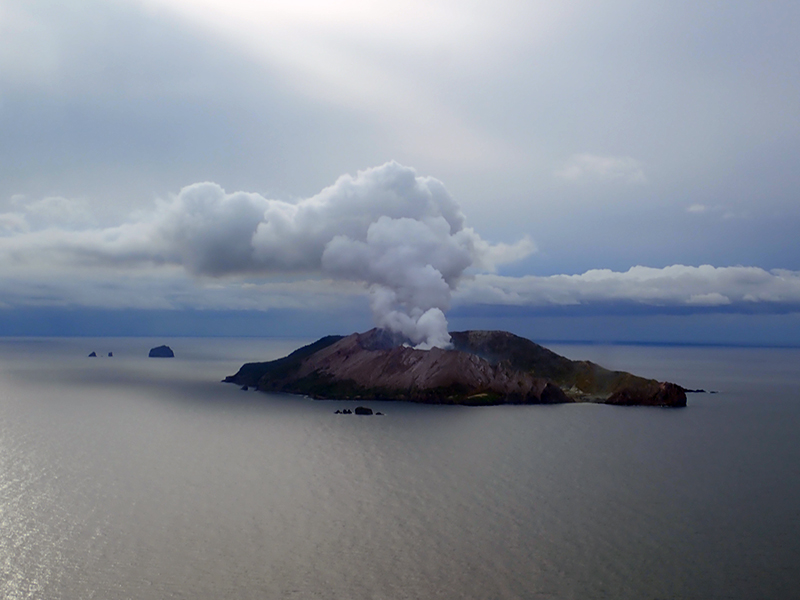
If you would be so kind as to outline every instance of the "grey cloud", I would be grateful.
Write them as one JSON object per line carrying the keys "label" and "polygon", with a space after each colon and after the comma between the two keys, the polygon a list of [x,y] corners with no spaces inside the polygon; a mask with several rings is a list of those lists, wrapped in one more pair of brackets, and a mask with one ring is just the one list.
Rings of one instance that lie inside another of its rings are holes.
{"label": "grey cloud", "polygon": [[315,196],[294,203],[267,199],[258,194],[239,192],[228,194],[219,186],[209,182],[190,185],[169,200],[160,202],[153,212],[137,214],[137,219],[117,227],[76,231],[48,229],[0,238],[0,251],[11,264],[45,266],[55,261],[64,266],[86,265],[105,268],[161,266],[177,266],[198,277],[263,276],[302,273],[320,274],[342,280],[363,282],[371,287],[373,313],[378,324],[399,329],[417,343],[429,346],[446,344],[449,339],[444,313],[450,306],[450,295],[467,269],[474,265],[490,268],[503,261],[525,255],[534,249],[526,238],[517,245],[493,247],[464,225],[464,215],[441,183],[436,179],[417,176],[414,170],[394,162],[359,172],[356,177],[345,175]]}
{"label": "grey cloud", "polygon": [[359,116],[299,97],[276,76],[275,70],[193,25],[161,12],[144,10],[136,0],[64,2],[57,0],[4,0],[0,5],[0,108],[0,199],[22,192],[30,197],[61,196],[87,199],[97,220],[105,224],[117,223],[128,210],[190,183],[211,179],[230,189],[263,190],[269,195],[310,194],[353,166],[385,162],[388,153],[365,153],[364,144],[372,134]]}
{"label": "grey cloud", "polygon": [[89,205],[85,200],[67,198],[59,196],[51,196],[31,201],[20,195],[11,198],[11,204],[24,221],[26,229],[37,230],[44,229],[48,227],[75,228],[85,228],[96,224]]}
{"label": "grey cloud", "polygon": [[88,271],[76,269],[59,269],[44,279],[41,273],[32,273],[23,269],[16,270],[2,269],[3,285],[0,291],[0,306],[13,308],[36,307],[83,307],[108,310],[132,309],[153,310],[246,310],[264,311],[287,309],[322,312],[357,307],[367,308],[366,291],[360,284],[323,278],[264,282],[199,280],[176,268],[168,273],[139,272],[121,273],[117,270],[95,268]]}
{"label": "grey cloud", "polygon": [[0,232],[21,232],[29,230],[29,225],[24,213],[18,212],[7,212],[3,213],[0,213]]}
{"label": "grey cloud", "polygon": [[[82,278],[81,265],[97,270],[109,264],[109,282],[149,270],[172,277],[184,267],[199,277],[226,276],[216,301],[236,303],[242,278],[260,283],[261,273],[322,273],[323,240],[345,235],[355,253],[380,215],[360,225],[358,211],[338,221],[336,234],[312,228],[286,245],[291,229],[330,219],[307,201],[279,203],[268,198],[310,197],[341,174],[394,157],[442,178],[483,236],[513,241],[531,233],[544,251],[503,273],[581,273],[600,266],[623,272],[633,265],[705,264],[800,268],[798,203],[800,139],[794,72],[800,43],[797,2],[752,0],[716,5],[658,0],[559,3],[503,1],[491,4],[419,2],[386,14],[380,1],[365,10],[339,4],[324,16],[284,3],[266,3],[256,12],[237,2],[2,0],[0,7],[0,201],[20,192],[31,198],[86,199],[89,221],[77,211],[59,218],[56,203],[0,205],[0,238],[2,274],[28,269],[43,281],[86,281],[87,291],[103,282]],[[469,273],[531,254],[533,244],[490,245],[475,236]],[[733,310],[750,305],[720,287],[699,285],[679,301],[689,310]],[[432,277],[424,289],[375,291],[373,302],[402,308],[405,298],[422,298],[446,287]],[[541,293],[589,303],[614,301],[596,284],[598,299],[544,278]],[[336,277],[375,276],[378,265],[353,257]],[[205,179],[218,183],[192,186],[150,211],[152,198]],[[544,302],[537,294],[503,283],[498,292]],[[330,192],[357,197],[363,178]],[[185,293],[186,302],[201,302],[213,292],[199,286],[197,296]],[[148,206],[124,226],[120,215]],[[278,21],[274,10],[292,12],[293,22]],[[387,219],[429,218],[387,211]],[[185,12],[142,8],[172,3]],[[259,191],[257,195],[226,194],[223,189]],[[617,282],[621,298],[637,295]],[[382,259],[403,274],[390,252]],[[225,20],[238,5],[241,19]],[[166,280],[154,277],[153,295]]]}
{"label": "grey cloud", "polygon": [[778,269],[769,271],[756,267],[733,266],[727,267],[674,265],[660,269],[638,266],[623,272],[604,270],[591,270],[579,275],[527,276],[515,278],[482,273],[461,285],[455,299],[459,305],[487,304],[538,307],[557,306],[568,307],[609,304],[635,304],[650,307],[651,312],[658,312],[660,308],[689,307],[747,311],[756,308],[779,311],[800,307],[800,272]]}
{"label": "grey cloud", "polygon": [[[296,7],[266,3],[261,11],[239,10],[247,35],[233,24],[223,36],[218,30],[237,3],[173,2],[213,26],[203,27],[180,11],[144,10],[138,0],[63,2],[55,0],[4,0],[0,68],[4,109],[0,112],[0,198],[19,192],[37,196],[87,197],[99,222],[118,223],[121,211],[192,182],[210,179],[230,190],[256,190],[266,197],[309,196],[341,173],[394,156],[442,178],[483,233],[502,240],[531,232],[553,261],[546,272],[578,272],[596,266],[721,262],[798,267],[792,232],[776,237],[774,223],[761,220],[744,231],[731,219],[685,241],[679,247],[671,240],[700,220],[682,210],[689,204],[725,205],[734,214],[775,211],[783,223],[789,211],[797,229],[798,125],[792,70],[798,50],[798,3],[744,1],[713,8],[697,3],[613,1],[564,5],[540,2],[458,3],[415,3],[389,17],[377,2],[351,19],[340,18],[354,7],[336,6],[327,20]],[[617,172],[595,165],[564,163],[581,150],[596,158],[634,157],[649,185],[566,185],[552,176],[557,169],[586,182],[638,180],[635,168],[619,179],[601,179]],[[287,25],[275,19],[274,10],[292,12],[297,18]],[[621,256],[613,240],[625,237],[632,251]],[[253,51],[249,41],[269,47],[268,57]],[[671,221],[670,210],[678,206],[685,221]],[[562,243],[566,226],[575,242]],[[630,239],[644,229],[648,240]],[[217,14],[200,4],[220,7]]]}

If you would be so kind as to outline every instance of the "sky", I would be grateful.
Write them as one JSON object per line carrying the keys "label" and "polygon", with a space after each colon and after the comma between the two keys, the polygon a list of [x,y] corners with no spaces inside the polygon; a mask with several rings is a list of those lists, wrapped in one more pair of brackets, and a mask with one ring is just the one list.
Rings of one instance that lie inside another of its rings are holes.
{"label": "sky", "polygon": [[800,333],[800,4],[788,1],[521,2],[254,0],[0,0],[0,335],[271,335],[313,337],[383,326],[402,332],[422,347],[447,344],[447,329],[501,328],[538,340],[799,345]]}

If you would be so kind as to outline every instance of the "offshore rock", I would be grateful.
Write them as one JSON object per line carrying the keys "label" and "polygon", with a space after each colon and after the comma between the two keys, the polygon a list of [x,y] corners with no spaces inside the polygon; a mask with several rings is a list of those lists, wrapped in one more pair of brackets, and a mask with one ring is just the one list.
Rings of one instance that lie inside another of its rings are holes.
{"label": "offshore rock", "polygon": [[165,345],[163,345],[150,349],[148,357],[167,358],[174,357],[174,353],[170,347]]}

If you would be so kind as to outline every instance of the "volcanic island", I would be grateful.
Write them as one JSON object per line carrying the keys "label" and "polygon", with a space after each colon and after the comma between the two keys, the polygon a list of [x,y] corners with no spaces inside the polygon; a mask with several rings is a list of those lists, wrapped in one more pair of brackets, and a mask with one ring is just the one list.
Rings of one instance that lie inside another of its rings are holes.
{"label": "volcanic island", "polygon": [[484,406],[508,404],[552,404],[582,402],[632,406],[686,407],[686,390],[677,384],[639,377],[626,372],[609,370],[589,361],[573,361],[529,340],[504,331],[464,331],[451,333],[452,348],[415,349],[400,335],[378,328],[362,333],[355,333],[348,336],[326,336],[277,360],[244,364],[235,375],[228,376],[223,381],[265,392],[279,392],[303,395],[316,399],[357,400],[385,400],[437,404]]}

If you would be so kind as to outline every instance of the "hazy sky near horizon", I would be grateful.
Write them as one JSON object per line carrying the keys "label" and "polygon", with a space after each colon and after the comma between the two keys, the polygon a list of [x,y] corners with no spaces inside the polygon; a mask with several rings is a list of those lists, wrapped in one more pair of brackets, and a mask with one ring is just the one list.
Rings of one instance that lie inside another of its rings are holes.
{"label": "hazy sky near horizon", "polygon": [[8,319],[33,308],[118,310],[335,311],[370,303],[375,320],[413,328],[423,340],[438,321],[434,310],[542,316],[555,309],[585,315],[794,315],[800,310],[800,4],[788,1],[685,2],[681,1],[455,2],[188,0],[0,0],[0,306]]}

